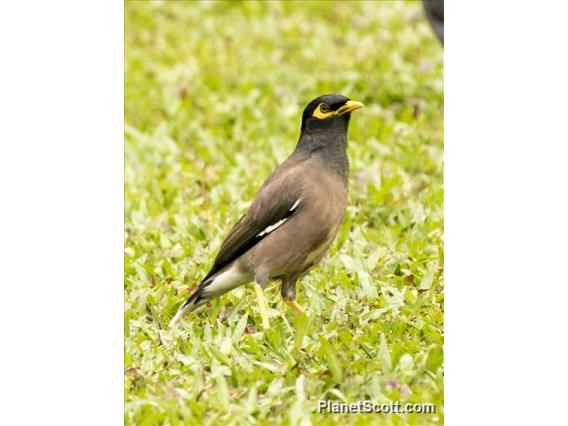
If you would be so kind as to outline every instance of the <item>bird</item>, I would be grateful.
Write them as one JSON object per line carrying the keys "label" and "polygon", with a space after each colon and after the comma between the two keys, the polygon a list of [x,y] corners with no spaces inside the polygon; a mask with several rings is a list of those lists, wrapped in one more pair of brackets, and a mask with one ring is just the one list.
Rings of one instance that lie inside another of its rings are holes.
{"label": "bird", "polygon": [[433,31],[443,46],[444,42],[444,0],[423,0],[423,6],[426,17],[428,20]]}
{"label": "bird", "polygon": [[338,232],[347,208],[349,161],[347,153],[347,136],[351,113],[365,105],[339,94],[328,94],[320,96],[308,103],[303,112],[299,139],[292,154],[274,170],[263,183],[247,211],[236,223],[222,244],[211,268],[193,293],[180,307],[170,323],[172,327],[185,315],[212,300],[240,286],[253,282],[264,330],[270,328],[267,312],[264,290],[269,280],[280,280],[282,299],[299,315],[308,314],[296,301],[296,283],[304,276],[324,257]]}

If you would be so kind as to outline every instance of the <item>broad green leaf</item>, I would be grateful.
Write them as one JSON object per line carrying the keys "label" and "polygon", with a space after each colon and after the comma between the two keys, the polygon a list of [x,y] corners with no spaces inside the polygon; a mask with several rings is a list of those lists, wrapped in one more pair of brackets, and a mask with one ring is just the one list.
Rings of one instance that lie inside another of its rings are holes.
{"label": "broad green leaf", "polygon": [[232,339],[233,342],[236,343],[240,340],[243,333],[247,325],[248,318],[248,314],[246,312],[240,319],[234,329]]}
{"label": "broad green leaf", "polygon": [[320,342],[323,353],[327,362],[328,367],[332,373],[333,377],[337,382],[341,382],[343,375],[343,369],[338,359],[336,351],[330,343],[324,338],[320,336]]}
{"label": "broad green leaf", "polygon": [[294,338],[294,349],[299,349],[301,348],[308,329],[309,321],[309,317],[306,315],[298,315],[294,320],[295,335]]}

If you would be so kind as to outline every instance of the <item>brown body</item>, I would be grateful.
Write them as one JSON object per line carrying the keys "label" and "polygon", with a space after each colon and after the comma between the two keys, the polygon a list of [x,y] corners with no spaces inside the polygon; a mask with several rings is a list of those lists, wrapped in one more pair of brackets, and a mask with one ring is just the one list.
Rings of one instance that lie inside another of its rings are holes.
{"label": "brown body", "polygon": [[[292,187],[299,188],[299,193],[292,191],[297,199],[301,199],[301,209],[271,234],[251,249],[247,254],[242,257],[241,268],[251,274],[256,282],[264,286],[268,279],[283,279],[282,296],[286,299],[293,299],[295,295],[295,282],[311,269],[326,254],[338,231],[344,216],[347,204],[347,186],[345,180],[339,175],[328,172],[318,157],[311,157],[300,163],[303,170],[302,174],[293,173],[298,164],[293,166],[267,185],[267,190],[282,187],[282,183],[293,180]],[[319,224],[314,228],[313,223]]]}
{"label": "brown body", "polygon": [[282,279],[282,295],[285,301],[299,313],[305,312],[295,301],[295,289],[297,280],[308,272],[326,253],[337,234],[346,210],[349,163],[347,155],[347,131],[351,112],[363,105],[340,95],[326,95],[313,100],[303,112],[301,135],[295,150],[263,183],[249,209],[234,226],[223,243],[211,269],[192,296],[182,305],[171,323],[175,323],[180,316],[241,285],[254,281],[264,325],[268,327],[263,291],[269,279]]}

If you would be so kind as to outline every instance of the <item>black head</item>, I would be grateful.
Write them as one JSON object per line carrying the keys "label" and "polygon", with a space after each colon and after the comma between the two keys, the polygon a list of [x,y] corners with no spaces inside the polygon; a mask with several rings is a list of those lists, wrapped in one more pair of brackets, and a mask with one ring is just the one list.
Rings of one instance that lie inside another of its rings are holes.
{"label": "black head", "polygon": [[327,94],[319,97],[310,102],[303,111],[301,132],[314,132],[319,130],[334,129],[343,129],[346,133],[350,117],[350,113],[355,110],[363,107],[363,103],[349,100],[349,98],[339,94]]}

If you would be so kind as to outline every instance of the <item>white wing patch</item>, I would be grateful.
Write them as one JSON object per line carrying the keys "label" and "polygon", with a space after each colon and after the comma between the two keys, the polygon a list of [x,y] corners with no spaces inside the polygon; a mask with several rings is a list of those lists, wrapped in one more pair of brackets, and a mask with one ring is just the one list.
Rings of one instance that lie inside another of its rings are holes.
{"label": "white wing patch", "polygon": [[[269,226],[257,235],[259,237],[265,236],[278,228],[283,224],[285,223],[288,218],[284,218],[274,224]],[[289,212],[293,212],[299,205],[302,199],[300,197],[292,206],[289,210]]]}
{"label": "white wing patch", "polygon": [[290,209],[289,211],[294,211],[298,206],[302,200],[300,197],[293,205]]}
{"label": "white wing patch", "polygon": [[273,231],[282,225],[287,219],[285,218],[272,225],[268,226],[268,227],[256,236],[261,237]]}

